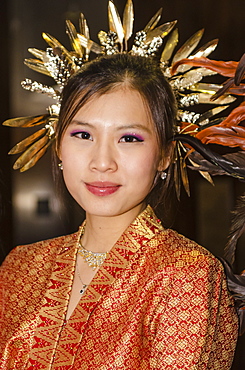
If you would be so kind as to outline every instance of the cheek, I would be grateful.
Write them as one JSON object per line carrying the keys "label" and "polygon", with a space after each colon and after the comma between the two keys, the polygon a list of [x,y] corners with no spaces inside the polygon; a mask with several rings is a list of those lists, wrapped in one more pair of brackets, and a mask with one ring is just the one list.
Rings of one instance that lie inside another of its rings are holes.
{"label": "cheek", "polygon": [[74,146],[69,143],[68,144],[65,137],[62,142],[61,142],[59,154],[60,154],[59,157],[62,161],[63,163],[63,167],[68,167],[73,166],[73,165],[77,160],[78,157],[75,152],[74,147]]}
{"label": "cheek", "polygon": [[64,137],[60,144],[59,148],[57,148],[57,154],[60,160],[61,160],[62,162],[65,157],[65,150],[66,146],[64,144]]}
{"label": "cheek", "polygon": [[154,146],[145,154],[144,159],[142,162],[142,166],[144,167],[145,171],[150,172],[156,172],[159,165],[160,160],[160,156],[159,152],[155,146]]}
{"label": "cheek", "polygon": [[61,144],[60,148],[59,157],[61,159],[63,166],[63,170],[62,172],[65,183],[68,188],[71,186],[75,179],[78,172],[78,168],[77,170],[78,165],[77,156],[75,156],[72,150],[71,146],[63,145]]}
{"label": "cheek", "polygon": [[134,176],[138,182],[140,178],[141,180],[139,181],[142,181],[146,183],[151,183],[153,180],[155,176],[158,169],[159,161],[159,156],[157,152],[153,149],[152,151],[147,152],[142,156],[137,157],[137,155],[124,162],[124,167],[125,167],[129,177],[130,176]]}

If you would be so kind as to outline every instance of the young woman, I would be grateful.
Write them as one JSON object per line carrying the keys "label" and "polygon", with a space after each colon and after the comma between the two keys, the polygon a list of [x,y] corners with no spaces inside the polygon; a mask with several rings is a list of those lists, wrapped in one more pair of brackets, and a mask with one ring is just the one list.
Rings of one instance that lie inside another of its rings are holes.
{"label": "young woman", "polygon": [[161,201],[165,192],[167,171],[172,161],[172,139],[175,119],[175,101],[172,92],[159,67],[152,59],[128,54],[117,54],[97,59],[89,63],[77,74],[71,77],[64,89],[56,139],[56,149],[66,186],[73,197],[86,212],[86,219],[77,233],[16,248],[6,259],[1,268],[1,334],[0,339],[1,369],[94,369],[98,370],[123,369],[189,369],[230,369],[237,337],[237,318],[232,301],[228,293],[222,266],[208,251],[173,231],[164,228],[151,208]]}

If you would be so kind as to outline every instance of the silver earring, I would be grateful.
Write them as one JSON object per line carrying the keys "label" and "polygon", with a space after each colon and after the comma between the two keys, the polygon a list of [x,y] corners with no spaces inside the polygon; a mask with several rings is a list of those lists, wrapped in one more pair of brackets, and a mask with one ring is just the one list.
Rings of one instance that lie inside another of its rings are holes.
{"label": "silver earring", "polygon": [[61,161],[58,165],[59,168],[62,172],[63,168],[63,165]]}
{"label": "silver earring", "polygon": [[161,171],[160,176],[162,180],[165,180],[167,177],[167,173],[163,171]]}

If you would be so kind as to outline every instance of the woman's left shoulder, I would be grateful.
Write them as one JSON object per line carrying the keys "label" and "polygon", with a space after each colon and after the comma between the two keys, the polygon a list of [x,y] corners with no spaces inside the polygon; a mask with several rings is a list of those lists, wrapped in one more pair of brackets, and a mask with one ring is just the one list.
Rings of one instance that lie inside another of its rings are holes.
{"label": "woman's left shoulder", "polygon": [[158,250],[164,257],[165,261],[167,261],[178,266],[197,265],[206,265],[219,266],[222,270],[222,265],[218,259],[209,251],[205,248],[201,246],[197,243],[171,229],[165,229],[156,235],[156,239],[158,246]]}

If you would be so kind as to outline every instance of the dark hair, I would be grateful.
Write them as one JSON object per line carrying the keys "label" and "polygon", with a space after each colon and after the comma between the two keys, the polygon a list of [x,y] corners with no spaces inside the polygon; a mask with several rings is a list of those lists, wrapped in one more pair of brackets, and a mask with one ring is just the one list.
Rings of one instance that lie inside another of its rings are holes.
{"label": "dark hair", "polygon": [[[174,95],[171,88],[165,78],[158,63],[150,57],[149,58],[120,53],[108,56],[103,56],[88,63],[82,67],[80,71],[71,77],[64,88],[62,94],[61,108],[57,127],[56,148],[59,151],[61,140],[66,129],[71,122],[73,118],[83,105],[96,95],[100,96],[110,91],[123,85],[139,92],[146,103],[154,123],[159,144],[160,151],[168,156],[170,147],[169,142],[173,136],[176,114],[176,105]],[[152,193],[158,192],[157,201],[161,200],[164,192],[163,181],[157,181]],[[155,206],[156,204],[150,193],[148,202]]]}

